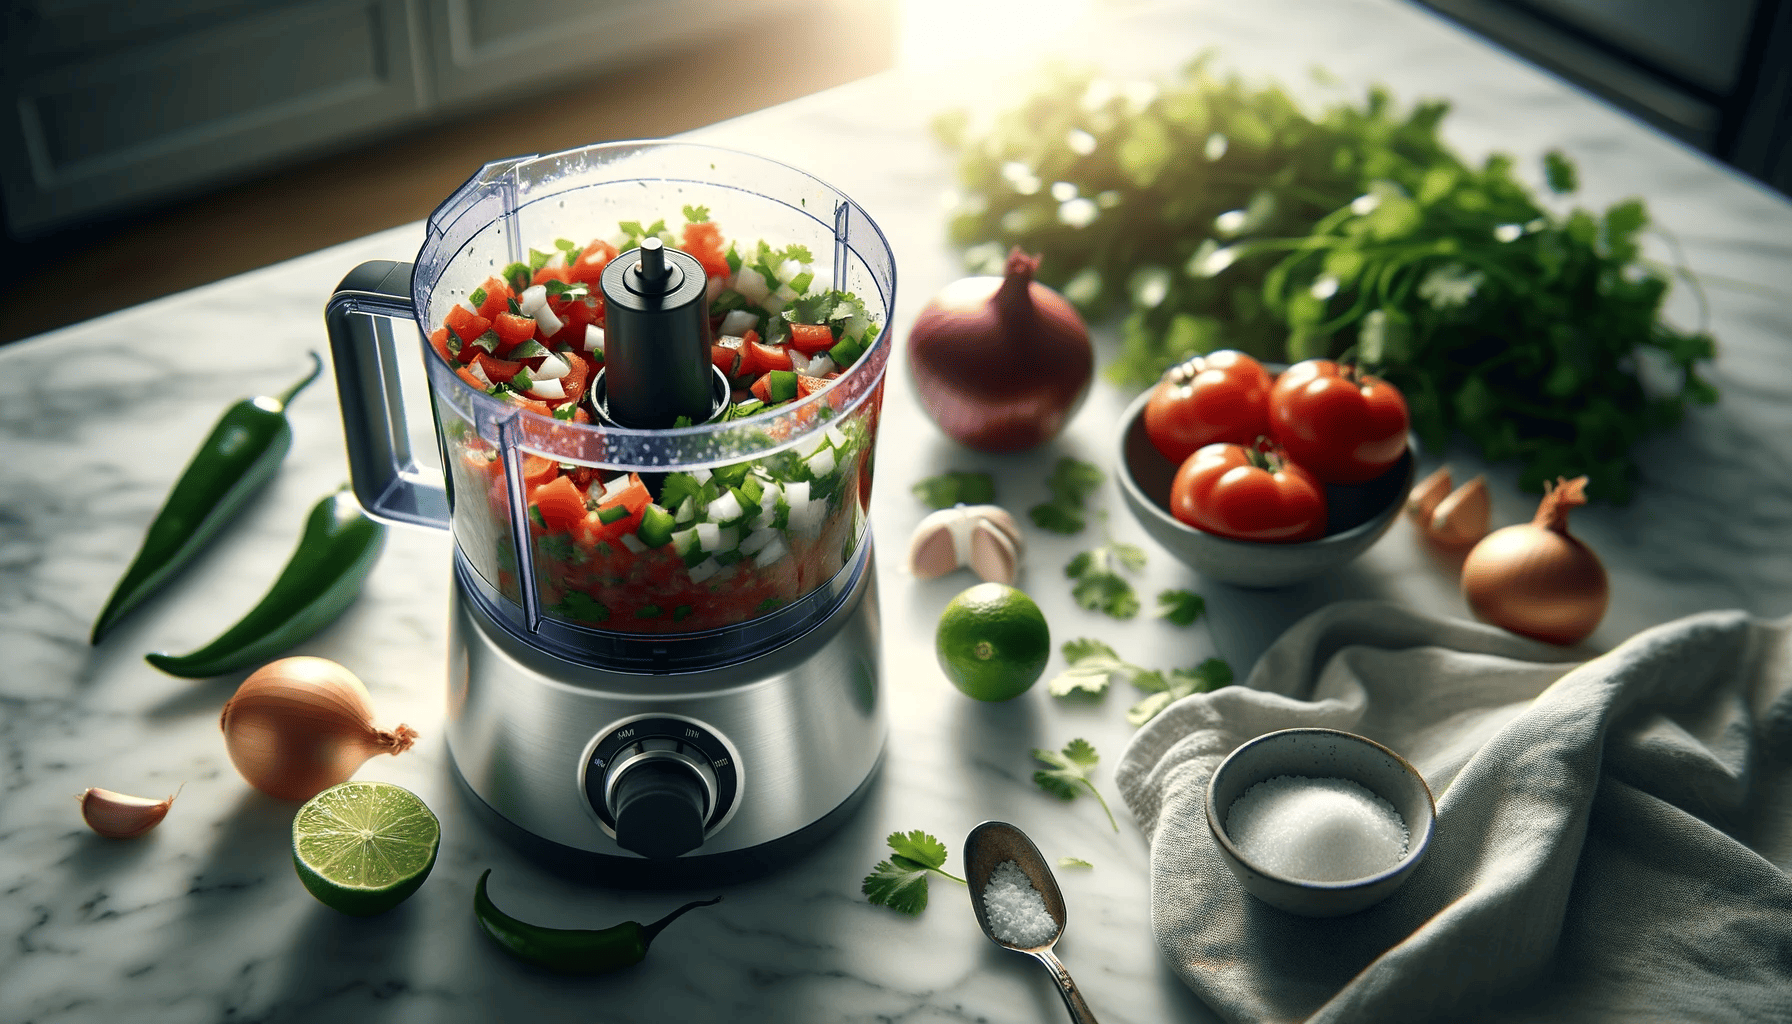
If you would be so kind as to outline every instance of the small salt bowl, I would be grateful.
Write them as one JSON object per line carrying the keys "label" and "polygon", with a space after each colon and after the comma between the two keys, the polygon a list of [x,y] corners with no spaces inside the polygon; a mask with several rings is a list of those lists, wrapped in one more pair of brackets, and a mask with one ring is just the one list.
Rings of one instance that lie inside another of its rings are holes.
{"label": "small salt bowl", "polygon": [[[1205,804],[1208,825],[1226,863],[1250,894],[1276,908],[1301,916],[1332,917],[1354,913],[1381,901],[1406,881],[1423,857],[1434,829],[1436,804],[1424,779],[1406,760],[1380,744],[1349,732],[1321,728],[1297,728],[1264,734],[1241,745],[1224,760],[1208,783]],[[1226,822],[1235,802],[1256,784],[1285,776],[1315,780],[1342,779],[1356,784],[1392,806],[1404,822],[1408,833],[1405,851],[1392,866],[1365,876],[1341,881],[1319,881],[1294,877],[1253,862],[1227,832]]]}

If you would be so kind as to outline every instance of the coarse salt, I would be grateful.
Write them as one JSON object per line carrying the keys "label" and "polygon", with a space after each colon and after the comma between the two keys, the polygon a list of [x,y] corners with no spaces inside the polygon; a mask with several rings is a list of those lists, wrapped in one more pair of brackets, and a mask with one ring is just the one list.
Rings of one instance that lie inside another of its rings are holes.
{"label": "coarse salt", "polygon": [[1048,911],[1043,897],[1033,886],[1016,861],[1009,860],[996,865],[982,893],[986,919],[994,936],[1002,942],[1022,948],[1030,948],[1042,945],[1051,939],[1058,930],[1057,924]]}
{"label": "coarse salt", "polygon": [[1405,821],[1390,803],[1352,780],[1281,775],[1253,785],[1236,799],[1226,813],[1225,830],[1232,843],[1253,865],[1284,876],[1319,882],[1341,882],[1375,875],[1395,866],[1407,852],[1409,833]]}

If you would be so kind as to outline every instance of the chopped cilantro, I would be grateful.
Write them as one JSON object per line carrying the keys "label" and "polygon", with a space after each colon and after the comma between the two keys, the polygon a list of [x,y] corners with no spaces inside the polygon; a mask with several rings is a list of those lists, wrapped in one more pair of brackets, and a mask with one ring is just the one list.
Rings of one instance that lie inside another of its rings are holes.
{"label": "chopped cilantro", "polygon": [[698,206],[686,205],[681,209],[687,222],[692,223],[702,223],[709,221],[709,211],[707,207],[699,205]]}
{"label": "chopped cilantro", "polygon": [[558,605],[553,608],[567,618],[585,622],[602,622],[608,620],[610,613],[606,606],[580,591],[569,591]]}
{"label": "chopped cilantro", "polygon": [[556,248],[564,252],[570,252],[575,251],[580,247],[569,239],[561,238],[556,238],[553,243]]}
{"label": "chopped cilantro", "polygon": [[1102,612],[1116,619],[1130,619],[1138,613],[1140,604],[1131,584],[1113,568],[1118,565],[1136,572],[1144,567],[1146,556],[1142,548],[1129,544],[1110,541],[1110,544],[1077,554],[1065,567],[1065,575],[1074,580],[1073,597],[1079,606],[1089,610]]}
{"label": "chopped cilantro", "polygon": [[1086,524],[1083,508],[1085,501],[1105,482],[1105,476],[1097,466],[1068,457],[1060,457],[1046,485],[1052,496],[1049,502],[1030,508],[1029,514],[1035,524],[1041,528],[1066,534],[1080,531]]}
{"label": "chopped cilantro", "polygon": [[923,503],[936,510],[950,508],[958,504],[991,504],[995,502],[995,490],[992,476],[986,472],[949,471],[942,474],[924,479],[914,484],[910,490]]}
{"label": "chopped cilantro", "polygon": [[920,830],[892,833],[886,841],[892,852],[889,859],[879,862],[862,883],[862,892],[873,905],[887,906],[906,914],[918,915],[926,908],[928,896],[928,875],[931,871],[964,885],[965,880],[942,870],[948,853],[946,847],[938,839]]}
{"label": "chopped cilantro", "polygon": [[1074,738],[1060,752],[1037,748],[1032,751],[1034,758],[1049,767],[1035,772],[1033,777],[1036,784],[1046,791],[1066,801],[1074,799],[1078,794],[1076,786],[1081,785],[1094,795],[1106,813],[1115,832],[1119,832],[1118,826],[1105,800],[1094,786],[1091,777],[1099,759],[1096,749],[1084,739]]}
{"label": "chopped cilantro", "polygon": [[1151,693],[1127,712],[1128,723],[1140,727],[1173,702],[1191,694],[1209,692],[1231,684],[1234,677],[1229,664],[1219,658],[1209,658],[1193,668],[1172,670],[1167,678],[1158,673],[1144,673],[1134,678],[1134,685]]}
{"label": "chopped cilantro", "polygon": [[1075,857],[1065,856],[1059,858],[1058,863],[1059,868],[1070,869],[1093,869],[1093,864],[1086,860]]}
{"label": "chopped cilantro", "polygon": [[1205,611],[1204,597],[1187,590],[1162,590],[1157,596],[1157,616],[1179,626],[1188,626],[1198,619]]}
{"label": "chopped cilantro", "polygon": [[662,610],[658,605],[649,604],[641,606],[635,610],[634,617],[638,619],[644,619],[655,618],[662,614]]}
{"label": "chopped cilantro", "polygon": [[538,271],[546,267],[552,258],[553,254],[541,252],[532,248],[529,251],[529,256],[528,265],[532,271]]}

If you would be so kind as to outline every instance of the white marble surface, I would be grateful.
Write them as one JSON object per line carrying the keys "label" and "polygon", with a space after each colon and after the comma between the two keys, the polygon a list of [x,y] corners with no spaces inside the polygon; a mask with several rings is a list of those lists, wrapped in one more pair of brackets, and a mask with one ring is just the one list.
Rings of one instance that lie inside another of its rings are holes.
{"label": "white marble surface", "polygon": [[[1030,831],[1048,857],[1082,856],[1094,870],[1060,872],[1072,919],[1060,952],[1103,1022],[1206,1020],[1212,1016],[1158,959],[1149,931],[1144,842],[1128,820],[1115,835],[1092,800],[1063,805],[1033,787],[1028,750],[1087,736],[1107,759],[1098,781],[1117,804],[1107,769],[1129,737],[1124,691],[1091,706],[1057,703],[1040,687],[1003,706],[973,704],[946,684],[929,649],[937,611],[970,577],[920,583],[902,573],[900,550],[924,510],[906,492],[911,481],[947,466],[995,471],[1003,501],[1018,510],[1044,498],[1043,478],[1061,453],[1111,466],[1110,427],[1129,395],[1100,384],[1064,439],[1045,450],[1006,459],[975,455],[946,442],[917,411],[899,358],[888,397],[874,500],[893,738],[870,801],[829,843],[787,871],[725,890],[726,902],[669,929],[640,968],[604,979],[563,979],[523,967],[488,946],[469,913],[473,879],[493,867],[495,898],[524,918],[576,927],[655,917],[681,896],[580,888],[524,862],[476,824],[453,789],[441,736],[448,537],[397,528],[359,603],[298,651],[341,660],[367,681],[384,725],[404,720],[423,734],[413,752],[370,762],[360,775],[413,788],[441,815],[443,850],[431,880],[403,907],[373,920],[346,919],[314,902],[295,880],[287,853],[291,807],[250,791],[226,761],[215,718],[236,677],[195,683],[161,676],[140,655],[196,647],[254,602],[286,558],[308,505],[346,475],[337,408],[326,382],[294,404],[295,448],[272,486],[189,572],[96,649],[85,641],[91,623],[187,456],[228,402],[277,390],[303,369],[305,349],[324,349],[321,306],[336,281],[361,259],[409,259],[421,238],[413,225],[0,349],[0,1022],[582,1019],[609,1021],[1021,1021],[1061,1019],[1058,998],[1043,970],[983,939],[960,887],[935,881],[932,906],[917,919],[866,904],[857,889],[893,829],[926,828],[957,848],[977,820],[1004,817]],[[1606,648],[1638,628],[1701,609],[1735,607],[1770,616],[1792,612],[1792,369],[1792,205],[1413,8],[1386,0],[1174,4],[1076,33],[1077,53],[1123,72],[1168,69],[1206,45],[1243,73],[1296,81],[1322,63],[1353,89],[1377,79],[1403,97],[1443,95],[1456,103],[1447,134],[1470,155],[1500,147],[1528,162],[1555,145],[1577,158],[1588,203],[1641,194],[1709,285],[1723,401],[1649,444],[1636,501],[1577,513],[1577,531],[1603,554],[1616,582],[1613,609],[1592,644]],[[891,237],[900,267],[898,331],[957,268],[942,235],[949,162],[924,133],[927,116],[952,101],[994,101],[994,68],[875,78],[698,133],[698,137],[788,160],[857,197]],[[1257,594],[1202,581],[1145,540],[1110,485],[1100,494],[1116,535],[1152,552],[1139,591],[1186,585],[1207,595],[1209,618],[1184,632],[1145,616],[1120,625],[1075,608],[1058,568],[1089,539],[1036,535],[1025,584],[1043,605],[1056,639],[1098,634],[1145,665],[1189,664],[1217,652],[1243,676],[1263,648],[1298,616],[1338,597],[1382,596],[1461,615],[1461,600],[1403,523],[1347,571],[1296,589]],[[105,842],[83,827],[70,797],[89,785],[159,796],[186,785],[164,825],[141,842]],[[1510,466],[1489,466],[1500,523],[1529,517]]]}

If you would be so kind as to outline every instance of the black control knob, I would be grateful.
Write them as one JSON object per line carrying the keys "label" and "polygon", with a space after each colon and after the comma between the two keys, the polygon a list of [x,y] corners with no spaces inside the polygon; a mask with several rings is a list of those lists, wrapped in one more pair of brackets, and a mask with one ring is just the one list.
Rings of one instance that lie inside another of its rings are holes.
{"label": "black control knob", "polygon": [[652,859],[672,859],[698,847],[703,841],[709,806],[708,785],[696,768],[681,757],[644,759],[620,768],[609,795],[614,814],[616,842],[622,847]]}

